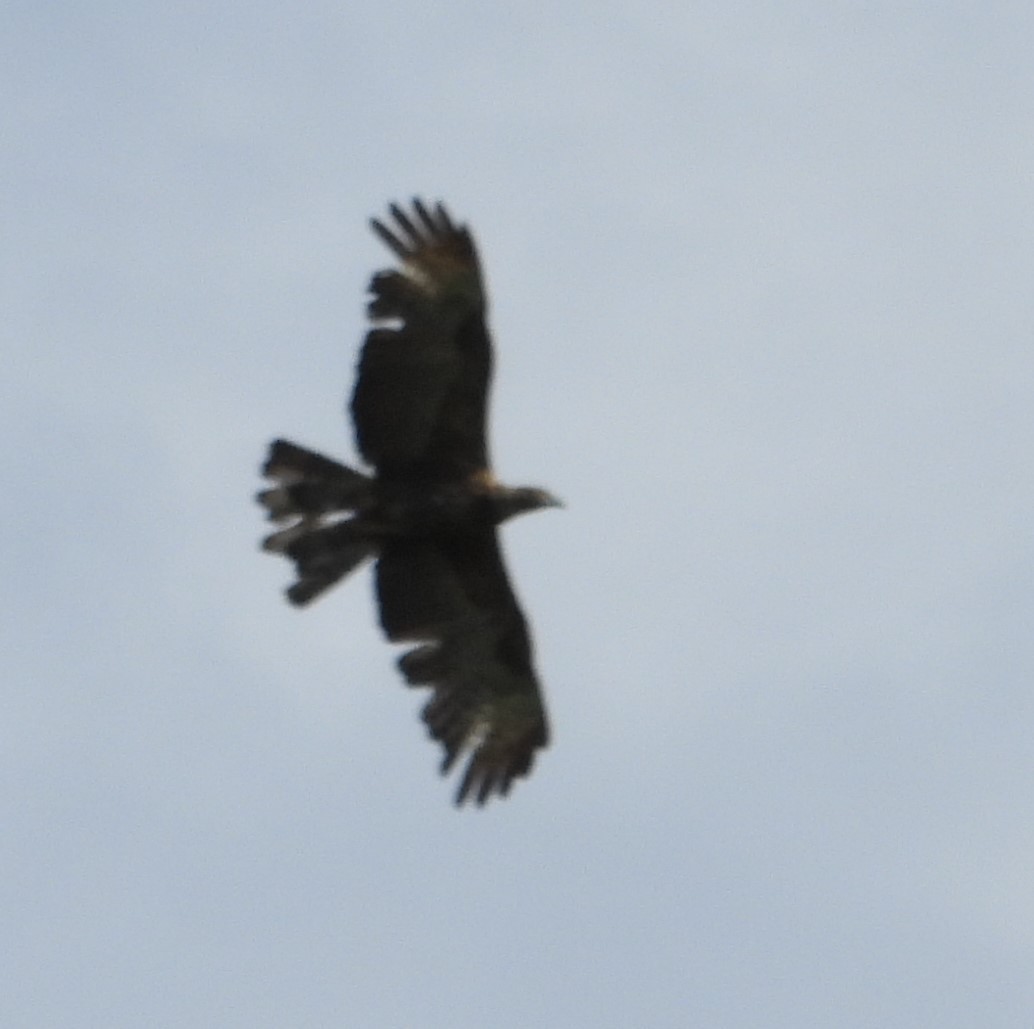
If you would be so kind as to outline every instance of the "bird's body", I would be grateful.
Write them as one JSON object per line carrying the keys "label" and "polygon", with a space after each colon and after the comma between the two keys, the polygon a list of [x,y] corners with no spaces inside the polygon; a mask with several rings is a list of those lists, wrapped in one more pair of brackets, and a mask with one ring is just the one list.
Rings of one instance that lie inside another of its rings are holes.
{"label": "bird's body", "polygon": [[369,558],[376,558],[376,582],[382,627],[390,640],[418,644],[399,660],[408,683],[433,689],[423,719],[445,749],[444,773],[464,751],[470,756],[456,799],[483,802],[494,793],[506,795],[514,778],[529,773],[535,752],[549,740],[546,718],[532,662],[530,637],[505,571],[495,529],[509,516],[558,503],[545,491],[527,487],[513,489],[497,484],[489,467],[486,424],[493,351],[485,320],[486,300],[474,243],[466,229],[455,226],[441,204],[431,210],[415,200],[412,216],[393,204],[396,229],[373,220],[373,229],[402,262],[402,269],[378,272],[371,283],[370,328],[364,344],[351,406],[358,447],[373,473],[360,472],[291,442],[275,440],[262,471],[276,485],[258,494],[271,519],[286,525],[265,539],[264,547],[294,560],[299,578],[287,591],[293,604],[306,604]]}

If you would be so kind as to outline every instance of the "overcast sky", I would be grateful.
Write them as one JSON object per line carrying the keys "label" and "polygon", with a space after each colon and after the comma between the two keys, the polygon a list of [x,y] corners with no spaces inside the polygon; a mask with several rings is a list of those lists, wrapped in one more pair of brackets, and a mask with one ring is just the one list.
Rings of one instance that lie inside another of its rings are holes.
{"label": "overcast sky", "polygon": [[[229,1027],[854,1029],[1028,1027],[1034,1014],[1034,403],[1034,11],[1029,4],[655,3],[208,3],[8,3],[0,39],[4,514],[0,745],[0,1024],[15,1027]],[[487,269],[498,358],[492,413],[494,462],[503,481],[544,485],[568,504],[505,527],[507,562],[534,631],[555,742],[506,801],[458,812],[418,716],[423,696],[402,686],[375,622],[368,569],[302,613],[283,603],[289,565],[259,552],[258,467],[268,440],[282,434],[349,460],[355,453],[344,410],[363,327],[364,286],[387,258],[366,219],[415,194],[443,200],[474,230]]]}

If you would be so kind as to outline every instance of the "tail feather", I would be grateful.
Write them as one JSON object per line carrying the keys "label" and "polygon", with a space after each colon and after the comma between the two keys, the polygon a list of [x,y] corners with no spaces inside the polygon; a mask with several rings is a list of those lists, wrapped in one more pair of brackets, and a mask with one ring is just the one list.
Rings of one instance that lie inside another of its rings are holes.
{"label": "tail feather", "polygon": [[369,477],[329,458],[279,438],[272,443],[261,473],[278,485],[258,493],[257,500],[266,507],[270,521],[284,521],[294,516],[309,517],[333,511],[354,510],[369,496],[371,481]]}
{"label": "tail feather", "polygon": [[295,561],[298,579],[286,592],[291,603],[300,606],[308,603],[350,573],[365,559],[375,554],[376,546],[369,538],[364,536],[352,520],[312,530],[287,544],[286,554]]}
{"label": "tail feather", "polygon": [[[365,559],[376,552],[376,543],[362,530],[360,514],[371,498],[372,479],[331,459],[285,440],[275,440],[261,471],[276,484],[258,493],[256,499],[266,509],[269,520],[285,526],[265,538],[262,545],[264,550],[285,555],[295,562],[298,579],[287,591],[288,600],[297,605],[306,604],[343,578]],[[342,518],[352,512],[356,517]]]}

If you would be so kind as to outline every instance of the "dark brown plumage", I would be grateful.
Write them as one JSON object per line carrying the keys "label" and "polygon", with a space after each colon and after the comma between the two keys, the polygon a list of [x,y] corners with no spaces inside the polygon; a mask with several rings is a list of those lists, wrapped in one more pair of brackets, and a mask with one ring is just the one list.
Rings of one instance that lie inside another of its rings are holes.
{"label": "dark brown plumage", "polygon": [[284,526],[266,538],[263,548],[294,560],[298,579],[286,592],[291,603],[305,605],[369,558],[376,558],[376,585],[381,624],[389,641],[417,644],[398,663],[407,683],[433,691],[422,715],[432,736],[444,745],[443,775],[466,753],[467,761],[456,796],[457,803],[507,794],[514,779],[529,774],[536,750],[548,744],[548,730],[526,623],[507,578],[496,526],[513,515],[558,503],[545,490],[501,487],[490,473],[486,423],[493,350],[486,324],[486,298],[476,250],[469,231],[453,222],[441,203],[431,208],[414,199],[411,213],[391,205],[392,226],[373,219],[372,229],[400,261],[400,267],[374,274],[368,311],[373,324],[363,345],[351,407],[358,449],[373,473],[362,473],[285,440],[274,440],[262,472],[275,484],[258,495],[270,518]]}

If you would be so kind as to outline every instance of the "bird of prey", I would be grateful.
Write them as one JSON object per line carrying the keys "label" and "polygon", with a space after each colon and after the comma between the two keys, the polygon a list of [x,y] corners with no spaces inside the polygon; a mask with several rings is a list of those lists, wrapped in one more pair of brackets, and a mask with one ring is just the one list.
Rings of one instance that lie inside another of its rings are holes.
{"label": "bird of prey", "polygon": [[532,487],[509,488],[496,481],[490,468],[486,424],[493,349],[486,322],[487,298],[476,248],[469,230],[455,222],[442,204],[428,205],[416,198],[410,211],[392,203],[390,220],[371,219],[372,229],[398,260],[398,267],[376,272],[370,286],[369,319],[350,406],[358,450],[369,469],[360,471],[286,440],[274,440],[262,470],[271,483],[257,498],[278,528],[263,541],[263,549],[293,560],[298,578],[285,592],[293,605],[306,605],[369,558],[374,559],[380,622],[389,641],[413,644],[397,662],[407,684],[432,690],[422,715],[431,736],[443,745],[442,775],[466,757],[455,803],[507,795],[515,779],[529,774],[537,750],[547,745],[549,733],[526,622],[508,579],[496,527],[516,514],[560,504],[549,492]]}

